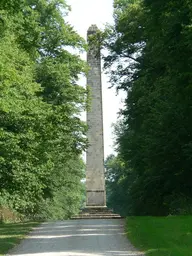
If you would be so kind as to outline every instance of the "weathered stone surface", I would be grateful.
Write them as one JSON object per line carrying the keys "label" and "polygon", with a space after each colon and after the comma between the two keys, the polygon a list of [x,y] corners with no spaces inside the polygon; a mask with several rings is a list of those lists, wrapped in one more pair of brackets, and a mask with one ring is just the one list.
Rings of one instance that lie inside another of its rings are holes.
{"label": "weathered stone surface", "polygon": [[[105,206],[106,204],[105,186],[104,169],[104,154],[103,131],[103,122],[102,99],[102,94],[101,71],[101,67],[100,50],[94,45],[89,45],[89,50],[87,54],[87,61],[90,67],[90,69],[87,78],[87,83],[91,90],[91,104],[90,109],[87,113],[88,132],[87,135],[89,142],[89,146],[87,152],[86,177],[87,203],[86,201],[86,206]],[[87,36],[92,35],[98,31],[96,25],[92,25],[88,30]]]}
{"label": "weathered stone surface", "polygon": [[109,209],[105,206],[90,206],[83,209],[80,214],[73,216],[72,219],[118,219],[123,218],[118,214],[113,213],[113,211]]}

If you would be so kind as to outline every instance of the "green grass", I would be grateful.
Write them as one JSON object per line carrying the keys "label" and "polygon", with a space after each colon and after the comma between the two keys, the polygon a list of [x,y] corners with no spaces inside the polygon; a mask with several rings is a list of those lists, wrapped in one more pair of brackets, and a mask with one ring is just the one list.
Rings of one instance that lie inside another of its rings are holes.
{"label": "green grass", "polygon": [[13,224],[9,223],[5,224],[0,224],[0,256],[4,255],[6,253],[17,244],[28,234],[31,229],[39,224],[40,223],[34,222],[27,222],[25,223],[17,223]]}
{"label": "green grass", "polygon": [[145,252],[147,256],[192,256],[192,216],[169,216],[167,217],[128,217],[126,223],[126,227],[127,235],[131,242],[139,249]]}

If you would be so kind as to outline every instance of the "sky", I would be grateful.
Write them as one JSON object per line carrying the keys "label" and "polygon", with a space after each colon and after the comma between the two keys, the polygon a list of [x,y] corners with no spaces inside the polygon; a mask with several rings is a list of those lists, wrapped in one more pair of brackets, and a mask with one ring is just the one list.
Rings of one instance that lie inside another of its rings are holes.
{"label": "sky", "polygon": [[[87,28],[93,24],[96,24],[99,29],[104,28],[105,24],[108,23],[113,24],[113,0],[66,0],[71,7],[72,11],[68,14],[67,20],[82,37],[86,40]],[[104,136],[104,152],[105,158],[110,154],[115,153],[113,144],[114,140],[113,130],[111,125],[117,121],[117,118],[119,109],[123,107],[123,94],[116,96],[116,92],[115,88],[109,90],[110,83],[108,83],[109,79],[102,71],[102,82],[103,104],[103,114]],[[86,80],[82,80],[81,82],[86,84]],[[81,58],[86,59],[86,54]]]}

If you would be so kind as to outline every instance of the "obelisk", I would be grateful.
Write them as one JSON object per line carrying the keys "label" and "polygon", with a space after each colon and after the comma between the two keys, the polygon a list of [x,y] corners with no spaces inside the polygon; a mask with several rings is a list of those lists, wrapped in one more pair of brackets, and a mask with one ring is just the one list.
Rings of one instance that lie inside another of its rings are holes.
{"label": "obelisk", "polygon": [[90,68],[87,77],[87,84],[90,88],[91,96],[91,101],[90,108],[87,112],[87,117],[88,131],[87,135],[89,143],[89,146],[87,150],[86,161],[86,207],[105,207],[106,205],[105,179],[104,174],[104,153],[103,130],[103,121],[102,98],[102,93],[101,70],[101,65],[100,48],[95,44],[89,40],[90,36],[95,34],[98,29],[96,25],[92,25],[88,30],[87,34],[89,49],[87,55],[87,61]]}

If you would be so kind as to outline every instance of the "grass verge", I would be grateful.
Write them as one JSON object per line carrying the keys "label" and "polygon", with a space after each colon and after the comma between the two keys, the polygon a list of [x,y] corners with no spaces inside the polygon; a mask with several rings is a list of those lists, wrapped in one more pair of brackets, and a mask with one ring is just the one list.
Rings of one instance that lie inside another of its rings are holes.
{"label": "grass verge", "polygon": [[169,216],[167,217],[127,217],[126,223],[126,227],[127,235],[130,241],[139,249],[145,252],[147,256],[192,256],[192,216]]}
{"label": "grass verge", "polygon": [[0,256],[4,255],[5,254],[16,245],[32,230],[32,228],[40,224],[37,222],[27,222],[25,223],[13,223],[15,224],[8,223],[4,224],[0,224]]}

